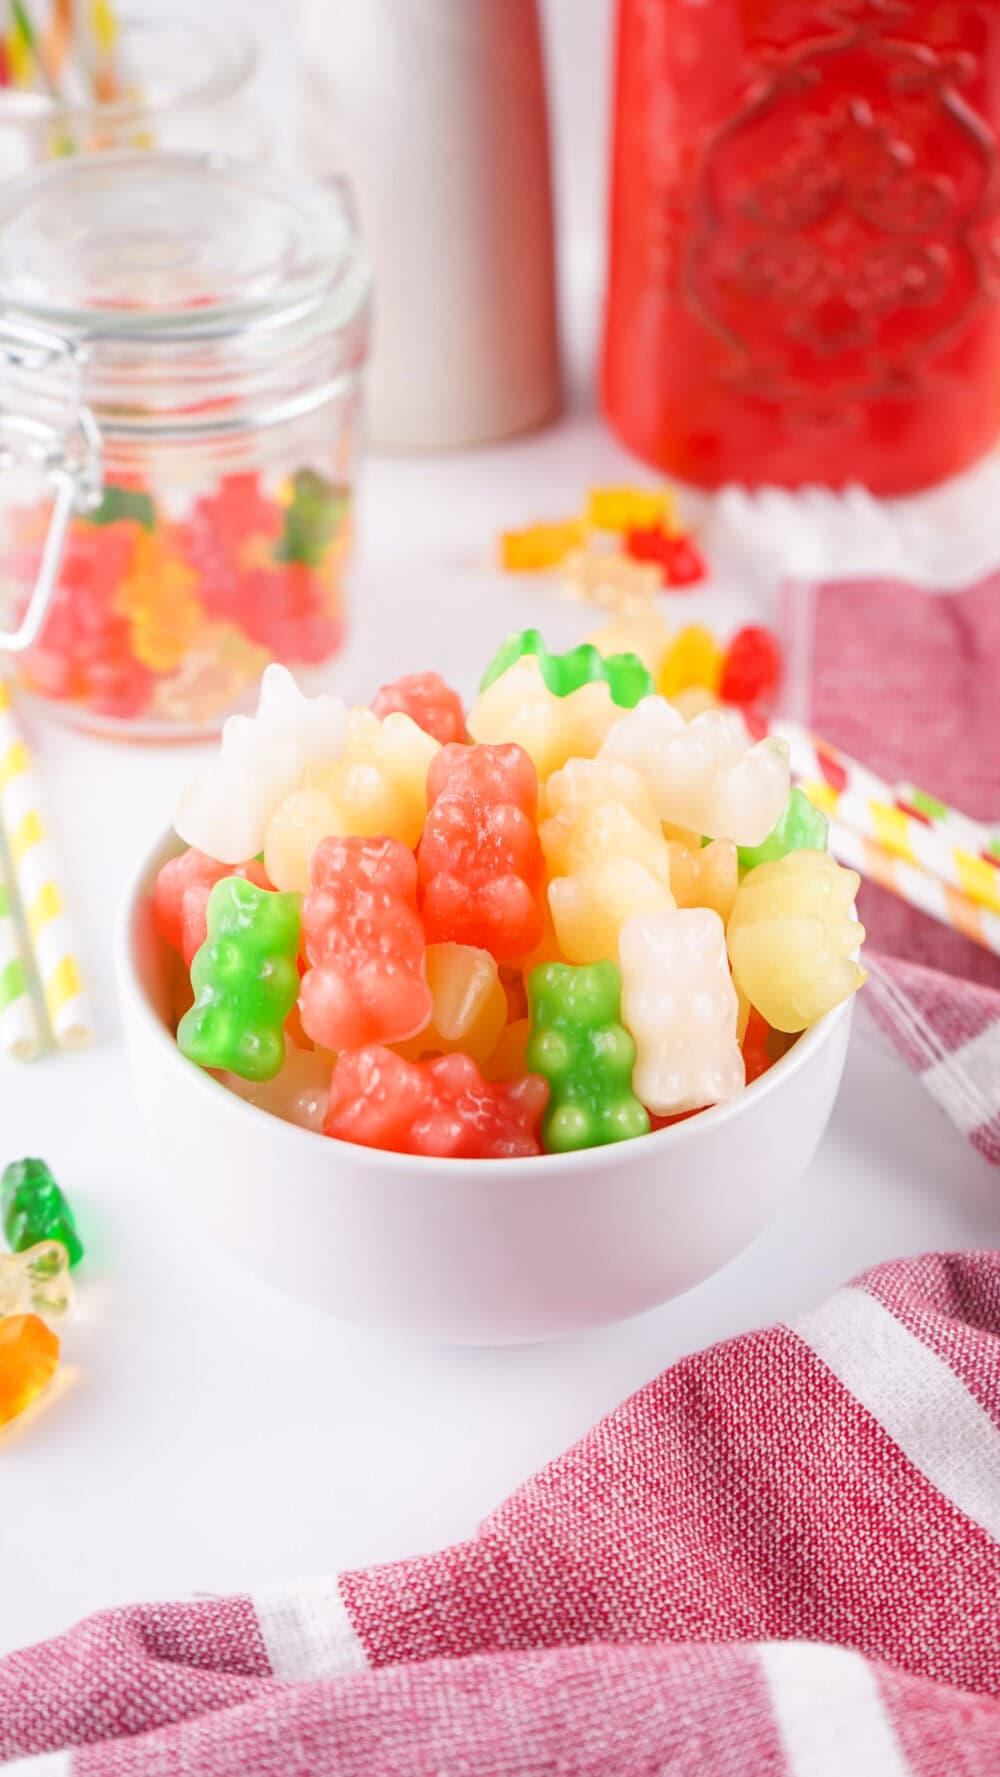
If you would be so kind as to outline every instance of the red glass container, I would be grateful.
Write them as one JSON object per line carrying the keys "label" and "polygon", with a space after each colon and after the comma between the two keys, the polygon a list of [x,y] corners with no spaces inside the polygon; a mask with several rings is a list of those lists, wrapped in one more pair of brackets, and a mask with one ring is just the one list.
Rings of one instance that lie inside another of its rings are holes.
{"label": "red glass container", "polygon": [[619,0],[610,265],[602,375],[606,414],[627,444],[658,467],[695,483],[864,484],[882,495],[914,490],[956,473],[992,447],[1000,431],[1000,0]]}

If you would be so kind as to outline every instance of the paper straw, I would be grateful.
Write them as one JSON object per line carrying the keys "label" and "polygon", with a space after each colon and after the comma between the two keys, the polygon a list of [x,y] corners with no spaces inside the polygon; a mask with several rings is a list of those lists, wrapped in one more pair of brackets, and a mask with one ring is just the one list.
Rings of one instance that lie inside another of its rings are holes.
{"label": "paper straw", "polygon": [[70,1048],[86,1045],[94,1035],[93,1021],[81,979],[71,927],[63,905],[28,751],[15,721],[8,686],[0,682],[0,822],[5,834],[12,868],[53,1038],[59,1047]]}
{"label": "paper straw", "polygon": [[43,1047],[43,1035],[40,1021],[31,991],[30,979],[14,914],[13,897],[2,858],[0,858],[0,1051],[20,1060],[33,1059]]}
{"label": "paper straw", "polygon": [[990,912],[1000,912],[1000,859],[987,859],[968,843],[958,843],[951,831],[934,826],[898,804],[898,789],[856,761],[792,723],[776,721],[771,731],[789,743],[792,773],[819,808],[845,826],[851,827],[905,863],[919,866]]}
{"label": "paper straw", "polygon": [[968,897],[924,870],[895,856],[874,840],[835,820],[830,823],[829,847],[838,861],[891,892],[912,906],[925,913],[996,955],[1000,955],[1000,918],[978,906]]}

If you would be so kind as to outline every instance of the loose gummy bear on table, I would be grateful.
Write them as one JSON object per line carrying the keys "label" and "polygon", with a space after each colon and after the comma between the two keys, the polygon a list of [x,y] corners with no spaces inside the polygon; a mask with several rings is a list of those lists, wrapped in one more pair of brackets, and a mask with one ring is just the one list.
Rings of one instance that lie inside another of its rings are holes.
{"label": "loose gummy bear on table", "polygon": [[66,1249],[71,1267],[75,1266],[83,1256],[83,1246],[78,1235],[72,1210],[47,1164],[39,1158],[27,1158],[8,1164],[0,1180],[0,1214],[4,1234],[12,1250],[19,1253],[45,1240],[58,1240]]}
{"label": "loose gummy bear on table", "polygon": [[544,866],[536,825],[537,777],[530,758],[514,744],[468,747],[455,744],[443,748],[432,761],[427,782],[428,814],[417,854],[423,919],[428,942],[452,941],[488,950],[498,961],[510,961],[530,951],[541,939],[544,923],[542,901]]}

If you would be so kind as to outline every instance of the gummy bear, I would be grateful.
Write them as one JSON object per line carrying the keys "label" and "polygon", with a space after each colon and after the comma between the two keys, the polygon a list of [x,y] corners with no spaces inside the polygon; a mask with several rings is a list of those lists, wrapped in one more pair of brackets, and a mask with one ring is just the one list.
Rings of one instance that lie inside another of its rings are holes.
{"label": "gummy bear", "polygon": [[467,737],[464,708],[459,696],[436,671],[403,676],[382,687],[371,701],[370,709],[381,720],[392,713],[405,713],[426,733],[442,744],[465,741]]}
{"label": "gummy bear", "polygon": [[499,544],[500,566],[507,571],[518,572],[543,570],[556,566],[563,561],[567,554],[583,541],[584,527],[581,521],[575,519],[561,522],[535,524],[525,528],[501,533]]}
{"label": "gummy bear", "polygon": [[258,855],[263,848],[268,823],[277,805],[299,783],[309,764],[336,759],[345,745],[346,713],[340,699],[328,693],[312,698],[305,697],[286,668],[272,663],[263,674],[256,716],[232,715],[224,725],[220,749],[182,794],[175,819],[176,832],[189,844],[224,862],[236,863]]}
{"label": "gummy bear", "polygon": [[637,912],[674,906],[670,883],[670,854],[645,783],[631,767],[610,759],[572,760],[549,780],[545,797],[551,813],[538,829],[549,877],[548,898],[560,950],[573,963],[594,963],[618,955],[618,936],[624,922]]}
{"label": "gummy bear", "polygon": [[527,1066],[550,1081],[551,1096],[541,1129],[545,1152],[565,1152],[641,1136],[649,1131],[649,1116],[630,1088],[636,1057],[635,1043],[620,1021],[621,973],[616,963],[603,961],[582,967],[556,963],[536,967],[528,981],[532,1028],[526,1055]]}
{"label": "gummy bear", "polygon": [[184,1056],[203,1067],[223,1069],[254,1081],[272,1080],[284,1061],[284,1022],[295,1002],[299,988],[298,955],[300,932],[299,896],[269,892],[233,875],[217,882],[210,892],[207,913],[207,940],[195,956],[190,973],[196,1001],[179,1023],[176,1041]]}
{"label": "gummy bear", "polygon": [[46,1387],[57,1369],[60,1346],[58,1338],[36,1314],[9,1315],[0,1321],[0,1424],[5,1424],[23,1412]]}
{"label": "gummy bear", "polygon": [[747,1086],[760,1077],[773,1065],[767,1045],[771,1027],[756,1008],[751,1008],[741,1046],[743,1054]]}
{"label": "gummy bear", "polygon": [[346,488],[336,486],[314,470],[304,469],[296,472],[292,479],[292,497],[285,508],[283,534],[275,549],[275,559],[281,562],[300,563],[315,568],[321,565],[340,525],[345,519],[350,507],[350,496]]}
{"label": "gummy bear", "polygon": [[749,747],[744,724],[736,711],[707,711],[688,722],[664,699],[653,696],[620,718],[602,746],[601,757],[620,758],[642,772],[650,789],[659,817],[710,837],[726,837],[741,845],[761,844],[773,827],[789,797],[788,747],[770,738]]}
{"label": "gummy bear", "polygon": [[427,788],[429,811],[418,853],[424,923],[429,943],[451,941],[488,950],[499,962],[515,959],[537,944],[544,930],[541,897],[543,863],[536,827],[537,777],[529,756],[517,745],[463,747],[454,743],[442,749],[431,765]]}
{"label": "gummy bear", "polygon": [[641,660],[654,680],[670,640],[670,632],[656,611],[652,609],[618,616],[587,636],[585,640],[598,648],[604,656],[622,653],[632,653]]}
{"label": "gummy bear", "polygon": [[468,727],[475,741],[487,744],[516,743],[532,760],[541,783],[572,757],[593,757],[622,712],[611,699],[608,683],[596,680],[565,696],[556,696],[545,684],[538,661],[530,655],[517,661],[479,696],[469,713]]}
{"label": "gummy bear", "polygon": [[429,1055],[463,1051],[481,1067],[495,1049],[507,1020],[508,1002],[495,959],[485,950],[454,943],[430,944],[425,954],[426,975],[433,1005],[429,1024],[406,1043],[396,1045],[397,1051],[414,1060]]}
{"label": "gummy bear", "polygon": [[647,608],[658,592],[662,581],[662,570],[655,564],[639,562],[620,552],[589,548],[573,550],[565,559],[563,569],[570,596],[581,602],[603,606],[625,612]]}
{"label": "gummy bear", "polygon": [[531,1028],[530,1018],[526,1015],[509,1023],[503,1031],[492,1053],[482,1066],[483,1077],[490,1081],[510,1080],[526,1074],[527,1069],[526,1054]]}
{"label": "gummy bear", "polygon": [[417,867],[412,853],[393,837],[326,837],[315,850],[311,863],[312,889],[302,903],[302,928],[308,967],[301,982],[300,1007],[303,1027],[309,1038],[326,1049],[343,1050],[373,1043],[402,1041],[425,1028],[434,1005],[425,972],[425,938],[416,907]]}
{"label": "gummy bear", "polygon": [[162,866],[156,878],[153,901],[154,922],[160,936],[181,955],[189,969],[195,954],[207,938],[207,910],[210,893],[216,882],[228,876],[238,876],[265,889],[272,887],[262,866],[255,859],[235,867],[220,862],[192,847]]}
{"label": "gummy bear", "polygon": [[358,708],[348,712],[343,754],[331,764],[316,764],[306,771],[304,784],[284,798],[269,821],[264,849],[267,872],[278,888],[305,891],[309,882],[309,859],[321,839],[330,835],[389,836],[412,849],[418,842],[426,818],[428,770],[439,744],[404,713],[391,713],[381,721],[370,709]]}
{"label": "gummy bear", "polygon": [[703,687],[715,694],[719,689],[723,666],[723,651],[710,631],[701,625],[691,625],[680,630],[671,643],[661,663],[657,677],[656,689],[660,696],[669,699],[690,686]]}
{"label": "gummy bear", "polygon": [[745,1085],[744,1062],[737,1039],[737,997],[728,965],[725,928],[717,913],[709,909],[690,907],[638,915],[628,921],[620,933],[623,1019],[637,1046],[637,1061],[633,1076],[633,1089],[650,1111],[658,1115],[673,1115],[724,1101],[736,1095]]}
{"label": "gummy bear", "polygon": [[543,680],[549,690],[563,699],[587,684],[603,681],[608,685],[612,701],[623,708],[630,708],[653,691],[652,678],[640,659],[632,654],[606,656],[591,644],[584,643],[561,654],[551,654],[539,630],[531,629],[510,634],[494,656],[481,680],[480,690],[484,691],[523,657],[531,656],[537,659]]}
{"label": "gummy bear", "polygon": [[457,1053],[418,1063],[407,1060],[388,1049],[373,1045],[341,1055],[335,1065],[324,1131],[329,1136],[391,1151],[444,1158],[521,1158],[539,1155],[538,1127],[549,1091],[544,1080],[532,1074],[497,1083],[486,1082],[470,1057]]}
{"label": "gummy bear", "polygon": [[734,903],[739,879],[737,848],[729,839],[715,839],[705,846],[674,840],[669,841],[671,888],[678,908],[710,907],[726,925]]}
{"label": "gummy bear", "polygon": [[727,937],[734,978],[746,996],[774,1029],[791,1032],[807,1028],[861,987],[866,973],[851,956],[864,939],[864,928],[850,916],[860,879],[856,873],[838,866],[826,851],[800,850],[756,867],[741,882],[729,922]]}
{"label": "gummy bear", "polygon": [[280,1071],[270,1082],[249,1082],[234,1074],[224,1074],[223,1081],[228,1089],[257,1107],[288,1122],[321,1133],[327,1105],[333,1062],[328,1054],[306,1048],[295,1047],[286,1037],[286,1055]]}
{"label": "gummy bear", "polygon": [[113,607],[130,621],[132,654],[137,661],[154,673],[164,673],[176,670],[194,642],[203,619],[203,607],[194,594],[198,576],[182,557],[177,539],[169,529],[163,528],[155,532],[141,532],[136,540],[129,569],[119,586]]}
{"label": "gummy bear", "polygon": [[69,1256],[65,1245],[59,1240],[49,1238],[19,1252],[0,1254],[0,1316],[35,1313],[43,1317],[62,1315],[67,1310],[72,1299],[72,1285],[69,1275]]}
{"label": "gummy bear", "polygon": [[45,1162],[37,1158],[27,1158],[7,1165],[0,1180],[0,1208],[4,1234],[12,1250],[19,1253],[45,1240],[59,1240],[66,1249],[71,1267],[75,1266],[83,1256],[83,1249],[69,1204]]}
{"label": "gummy bear", "polygon": [[781,682],[783,667],[781,650],[776,637],[763,626],[750,625],[740,629],[731,639],[725,655],[719,686],[719,694],[724,701],[740,705],[771,702]]}
{"label": "gummy bear", "polygon": [[829,824],[826,817],[798,787],[792,787],[786,804],[776,824],[760,845],[754,847],[740,846],[739,851],[739,865],[744,872],[754,869],[759,864],[775,861],[792,851],[801,850],[827,851]]}
{"label": "gummy bear", "polygon": [[667,489],[647,489],[630,486],[602,486],[589,490],[586,507],[586,522],[594,528],[621,533],[640,527],[659,526],[673,526],[676,514],[673,494]]}

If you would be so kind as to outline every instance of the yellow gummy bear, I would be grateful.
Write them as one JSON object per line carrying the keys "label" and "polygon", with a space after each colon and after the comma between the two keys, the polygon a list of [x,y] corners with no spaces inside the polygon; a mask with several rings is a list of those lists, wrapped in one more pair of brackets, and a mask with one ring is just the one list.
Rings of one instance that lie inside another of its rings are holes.
{"label": "yellow gummy bear", "polygon": [[428,945],[426,952],[426,973],[434,1004],[430,1022],[418,1035],[393,1046],[398,1053],[412,1060],[425,1055],[463,1051],[481,1066],[496,1048],[506,1024],[508,1001],[493,956],[480,948],[449,942]]}
{"label": "yellow gummy bear", "polygon": [[810,1026],[861,986],[866,973],[852,957],[865,937],[864,928],[851,917],[860,878],[855,872],[840,867],[826,852],[801,850],[752,869],[739,885],[726,936],[736,984],[773,1028],[794,1033]]}
{"label": "yellow gummy bear", "polygon": [[738,857],[736,844],[726,839],[716,839],[703,848],[698,841],[694,846],[674,840],[669,842],[671,887],[679,908],[701,907],[712,908],[727,925],[735,900],[738,887]]}
{"label": "yellow gummy bear", "polygon": [[676,524],[676,505],[672,492],[666,488],[650,489],[628,486],[602,486],[589,490],[586,509],[586,521],[591,527],[616,532],[659,525],[669,531]]}
{"label": "yellow gummy bear", "polygon": [[481,693],[469,713],[468,728],[475,742],[487,744],[517,743],[529,754],[542,783],[571,758],[592,758],[622,712],[613,702],[606,682],[589,682],[565,697],[558,697],[546,687],[537,658],[525,655]]}
{"label": "yellow gummy bear", "polygon": [[137,536],[128,572],[119,586],[114,608],[130,619],[132,653],[137,661],[153,672],[170,673],[181,664],[196,639],[203,617],[203,608],[193,592],[199,578],[174,551],[165,538],[143,531]]}
{"label": "yellow gummy bear", "polygon": [[541,822],[539,832],[549,879],[548,898],[559,947],[572,963],[586,963],[617,958],[620,929],[633,914],[674,907],[670,878],[670,853],[645,782],[633,768],[619,761],[574,759],[550,779],[547,791],[548,818]]}
{"label": "yellow gummy bear", "polygon": [[526,1017],[511,1023],[505,1027],[495,1048],[482,1067],[483,1077],[491,1082],[518,1078],[526,1072],[526,1050],[531,1031],[531,1019]]}
{"label": "yellow gummy bear", "polygon": [[327,835],[390,836],[413,848],[422,834],[427,808],[426,784],[429,766],[440,745],[405,714],[396,711],[381,721],[367,708],[358,708],[348,711],[344,752],[334,762],[312,764],[306,772],[304,784],[284,798],[269,822],[265,842],[265,869],[277,889],[305,892],[310,886],[309,861],[318,842]]}
{"label": "yellow gummy bear", "polygon": [[567,555],[583,541],[584,529],[580,519],[537,524],[521,529],[501,533],[499,544],[500,562],[505,571],[526,572],[548,569],[561,563]]}
{"label": "yellow gummy bear", "polygon": [[660,664],[656,684],[657,692],[668,700],[692,686],[702,687],[714,695],[719,691],[724,660],[724,652],[710,631],[701,625],[689,625],[677,633]]}

